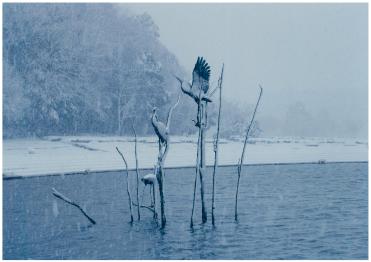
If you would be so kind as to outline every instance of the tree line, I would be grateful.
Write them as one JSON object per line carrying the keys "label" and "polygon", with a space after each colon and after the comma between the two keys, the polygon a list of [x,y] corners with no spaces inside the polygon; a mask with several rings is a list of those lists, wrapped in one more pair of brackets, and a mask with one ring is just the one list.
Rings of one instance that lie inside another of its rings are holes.
{"label": "tree line", "polygon": [[[35,135],[94,133],[127,134],[131,129],[122,123],[133,117],[139,134],[146,134],[152,132],[149,121],[143,121],[147,116],[152,104],[165,105],[172,99],[176,81],[170,73],[184,74],[175,56],[168,51],[159,41],[159,30],[148,14],[132,15],[112,4],[4,4],[4,87],[3,91],[4,99],[4,137]],[[179,129],[187,129],[183,125]]]}
{"label": "tree line", "polygon": [[[32,136],[93,134],[113,134],[122,135],[131,134],[131,126],[124,124],[133,121],[139,135],[153,135],[153,130],[147,120],[154,104],[158,106],[160,114],[168,110],[167,106],[175,101],[179,92],[178,83],[174,76],[186,77],[186,73],[175,57],[159,40],[159,29],[147,13],[135,15],[115,4],[17,4],[9,3],[4,5],[3,34],[3,134],[4,138]],[[175,113],[173,133],[181,135],[195,133],[195,127],[190,123],[178,120],[192,117],[196,111],[192,106],[192,101],[182,100]],[[232,103],[226,103],[225,110],[231,111],[231,117],[227,121],[233,122],[223,126],[228,128],[221,131],[221,135],[229,136],[240,132],[241,114],[248,118],[244,111],[234,107]],[[211,106],[209,115],[210,127],[214,127],[218,109]]]}

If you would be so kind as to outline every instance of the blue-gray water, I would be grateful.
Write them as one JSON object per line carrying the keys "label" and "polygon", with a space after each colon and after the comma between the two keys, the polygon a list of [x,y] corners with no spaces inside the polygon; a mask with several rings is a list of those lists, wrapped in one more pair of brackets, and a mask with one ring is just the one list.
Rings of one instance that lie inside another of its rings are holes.
{"label": "blue-gray water", "polygon": [[[334,164],[269,165],[244,167],[240,188],[239,205],[239,223],[235,223],[233,215],[236,168],[232,167],[220,168],[217,176],[216,197],[216,229],[211,228],[210,221],[204,225],[200,224],[200,205],[196,207],[196,225],[192,231],[189,227],[194,169],[167,169],[165,180],[166,208],[168,224],[162,232],[152,220],[152,214],[142,209],[142,221],[129,225],[128,203],[125,188],[125,177],[123,173],[102,173],[83,175],[55,176],[8,180],[3,180],[3,254],[5,259],[203,259],[368,259],[368,163],[340,163]],[[97,225],[89,226],[88,220],[75,208],[55,198],[51,193],[52,187],[84,206],[89,214],[97,221]],[[206,192],[209,215],[211,203],[211,170],[208,170]],[[141,175],[148,173],[142,170]],[[130,173],[133,179],[136,174]]]}

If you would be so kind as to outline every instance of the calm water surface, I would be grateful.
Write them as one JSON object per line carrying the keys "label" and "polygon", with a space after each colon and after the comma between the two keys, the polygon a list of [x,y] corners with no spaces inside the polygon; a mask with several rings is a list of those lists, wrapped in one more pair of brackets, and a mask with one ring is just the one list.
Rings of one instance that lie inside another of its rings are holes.
{"label": "calm water surface", "polygon": [[[125,177],[123,173],[99,173],[95,174],[29,178],[25,179],[3,180],[3,253],[5,259],[203,259],[368,259],[368,163],[343,163],[339,164],[264,165],[244,167],[240,186],[239,209],[239,223],[235,223],[233,214],[235,189],[237,176],[235,167],[218,168],[216,191],[216,229],[212,228],[210,224],[201,225],[201,211],[198,203],[195,214],[196,224],[193,230],[189,229],[194,169],[170,169],[166,171],[165,181],[166,207],[168,224],[165,230],[160,230],[149,211],[142,209],[142,220],[130,226],[128,204],[126,192]],[[51,193],[52,187],[84,206],[88,213],[97,221],[97,225],[91,226],[86,218],[75,208],[55,198]],[[211,206],[211,168],[206,177],[206,194],[209,214]],[[148,187],[144,194],[144,202],[149,203]],[[135,173],[130,173],[133,186]],[[148,173],[142,170],[141,175]]]}

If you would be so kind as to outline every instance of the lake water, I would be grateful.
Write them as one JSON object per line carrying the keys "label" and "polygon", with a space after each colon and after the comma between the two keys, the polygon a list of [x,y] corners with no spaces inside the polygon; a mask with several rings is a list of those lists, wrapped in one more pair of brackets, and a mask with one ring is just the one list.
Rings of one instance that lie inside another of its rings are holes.
{"label": "lake water", "polygon": [[[206,175],[206,192],[209,220],[207,224],[201,225],[201,210],[198,197],[195,215],[195,225],[193,229],[189,227],[194,175],[194,169],[166,169],[165,185],[167,224],[165,230],[160,230],[149,211],[141,209],[141,221],[135,221],[133,225],[129,224],[129,213],[124,173],[99,173],[83,175],[54,176],[7,180],[3,180],[3,255],[5,259],[207,259],[368,259],[368,163],[335,163],[329,164],[272,165],[252,166],[244,167],[241,179],[239,201],[239,223],[234,223],[234,195],[237,177],[236,167],[223,167],[218,169],[216,189],[216,228],[211,227],[211,168]],[[86,218],[75,208],[54,197],[51,192],[52,187],[86,208],[87,213],[97,221],[97,225],[91,226]],[[149,191],[147,187],[144,196],[144,202],[149,203]],[[131,172],[133,186],[135,173]],[[141,170],[141,175],[149,173]]]}

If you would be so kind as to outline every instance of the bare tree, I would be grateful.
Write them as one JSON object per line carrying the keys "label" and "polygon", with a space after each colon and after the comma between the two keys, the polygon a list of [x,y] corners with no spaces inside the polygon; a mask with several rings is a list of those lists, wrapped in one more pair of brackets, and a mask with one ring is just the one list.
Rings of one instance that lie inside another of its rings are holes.
{"label": "bare tree", "polygon": [[180,95],[177,101],[170,109],[168,113],[166,125],[158,120],[156,112],[157,108],[153,108],[153,110],[151,118],[151,122],[157,136],[158,136],[158,140],[159,150],[157,163],[155,169],[156,176],[159,190],[160,198],[161,225],[161,228],[164,228],[166,224],[165,206],[164,187],[164,163],[168,152],[169,146],[169,136],[170,124],[172,113],[175,108],[178,104],[180,99]]}
{"label": "bare tree", "polygon": [[128,166],[127,162],[125,158],[118,148],[117,146],[116,148],[117,152],[119,153],[125,164],[126,170],[126,186],[128,197],[129,202],[130,216],[130,222],[133,223],[132,205],[131,193],[130,192],[129,177]]}
{"label": "bare tree", "polygon": [[238,219],[238,196],[240,177],[241,175],[244,158],[246,146],[250,130],[253,124],[256,112],[262,95],[263,91],[262,87],[259,84],[260,90],[260,91],[257,103],[256,104],[252,117],[246,132],[244,143],[242,151],[240,161],[239,159],[238,171],[238,175],[236,192],[235,199],[235,221],[239,220]]}
{"label": "bare tree", "polygon": [[216,172],[218,165],[218,146],[219,140],[220,122],[221,118],[222,100],[222,89],[223,77],[224,69],[224,65],[223,63],[221,74],[218,81],[219,95],[219,104],[218,115],[217,130],[216,137],[214,141],[214,166],[213,170],[212,189],[212,224],[214,227],[215,223],[215,218],[214,214],[215,206],[215,178]]}

